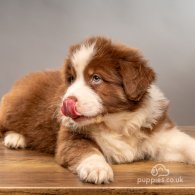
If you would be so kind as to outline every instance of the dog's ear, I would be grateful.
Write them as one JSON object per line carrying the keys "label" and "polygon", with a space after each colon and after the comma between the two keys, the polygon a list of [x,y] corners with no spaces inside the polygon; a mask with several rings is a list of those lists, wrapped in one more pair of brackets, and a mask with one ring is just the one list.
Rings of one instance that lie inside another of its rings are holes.
{"label": "dog's ear", "polygon": [[123,52],[123,56],[125,52],[125,56],[119,61],[120,67],[120,72],[122,79],[124,89],[127,96],[129,100],[138,101],[141,99],[150,85],[155,79],[155,74],[153,70],[149,67],[148,66],[146,60],[141,56],[137,50],[133,49],[127,49],[130,51]]}

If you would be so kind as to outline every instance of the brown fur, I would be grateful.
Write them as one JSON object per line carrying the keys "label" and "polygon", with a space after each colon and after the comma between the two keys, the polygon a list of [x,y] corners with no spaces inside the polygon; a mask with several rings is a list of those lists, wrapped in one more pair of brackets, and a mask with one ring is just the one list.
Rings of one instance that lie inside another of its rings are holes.
{"label": "brown fur", "polygon": [[88,155],[92,153],[99,153],[98,148],[97,150],[98,147],[93,141],[80,134],[72,133],[65,128],[63,127],[61,127],[58,137],[58,142],[57,144],[58,146],[56,150],[56,161],[61,165],[64,167],[67,167],[74,172],[75,172],[75,170],[76,166],[81,159]]}
{"label": "brown fur", "polygon": [[62,80],[60,76],[60,71],[55,71],[51,72],[44,72],[34,73],[27,76],[22,79],[15,84],[10,92],[4,96],[3,101],[1,105],[0,123],[2,127],[2,131],[12,131],[20,133],[25,136],[28,148],[34,149],[45,152],[52,153],[54,152],[56,143],[57,135],[58,130],[60,125],[57,121],[55,115],[57,114],[60,101],[60,97],[64,92],[64,87],[62,84]]}

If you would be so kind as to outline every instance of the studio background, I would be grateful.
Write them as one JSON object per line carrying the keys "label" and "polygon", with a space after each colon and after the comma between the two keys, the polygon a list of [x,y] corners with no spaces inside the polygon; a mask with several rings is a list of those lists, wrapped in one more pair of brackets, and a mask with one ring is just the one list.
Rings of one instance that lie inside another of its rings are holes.
{"label": "studio background", "polygon": [[0,0],[0,97],[9,90],[13,83],[22,76],[29,72],[56,68],[62,65],[68,49],[69,45],[76,43],[81,40],[92,35],[103,35],[111,38],[116,41],[121,42],[140,49],[150,64],[158,74],[158,84],[164,92],[171,102],[170,113],[171,117],[180,125],[195,125],[195,19],[195,0],[92,0]]}

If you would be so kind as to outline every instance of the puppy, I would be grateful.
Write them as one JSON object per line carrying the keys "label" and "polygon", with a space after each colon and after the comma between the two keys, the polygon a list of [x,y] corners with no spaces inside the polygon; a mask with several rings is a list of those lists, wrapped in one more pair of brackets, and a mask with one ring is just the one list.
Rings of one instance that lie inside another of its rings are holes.
{"label": "puppy", "polygon": [[194,139],[179,130],[168,117],[167,112],[169,102],[163,94],[154,83],[155,77],[154,71],[147,65],[147,61],[141,55],[138,50],[119,44],[114,43],[110,40],[102,37],[92,37],[79,44],[72,46],[66,59],[63,68],[55,71],[38,72],[30,74],[17,82],[10,91],[2,98],[0,106],[0,130],[4,137],[4,145],[11,149],[26,148],[54,154],[57,163],[77,174],[82,181],[98,184],[113,182],[113,172],[110,164],[115,163],[127,163],[143,159],[151,159],[161,161],[175,161],[195,164],[195,143]]}

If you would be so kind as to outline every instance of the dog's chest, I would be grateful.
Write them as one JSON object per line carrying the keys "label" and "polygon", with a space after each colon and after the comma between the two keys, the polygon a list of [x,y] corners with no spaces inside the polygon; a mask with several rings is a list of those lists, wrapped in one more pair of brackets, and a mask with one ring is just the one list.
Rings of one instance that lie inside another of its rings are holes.
{"label": "dog's chest", "polygon": [[143,156],[140,145],[141,139],[136,136],[132,135],[124,135],[120,133],[110,131],[110,130],[104,128],[104,129],[101,128],[93,134],[93,138],[96,142],[98,144],[107,160],[112,163],[126,163],[131,162],[138,159],[143,158]]}

